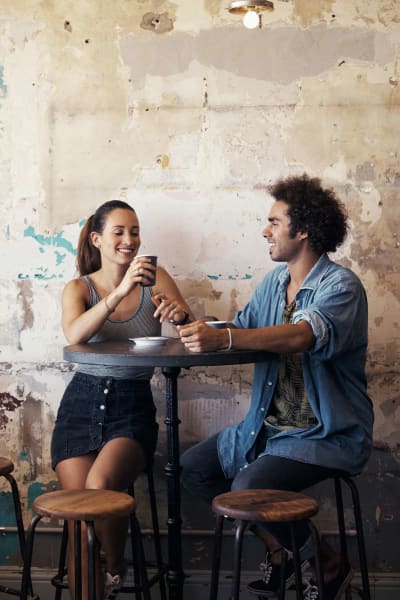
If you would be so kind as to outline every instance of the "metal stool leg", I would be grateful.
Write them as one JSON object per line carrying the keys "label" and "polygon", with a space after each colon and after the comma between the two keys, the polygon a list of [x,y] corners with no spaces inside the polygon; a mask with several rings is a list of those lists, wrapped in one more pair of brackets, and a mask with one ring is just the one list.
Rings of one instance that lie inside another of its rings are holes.
{"label": "metal stool leg", "polygon": [[313,522],[309,519],[308,523],[311,530],[315,555],[315,564],[316,580],[318,588],[319,594],[319,599],[324,600],[325,596],[324,589],[324,584],[323,569],[321,561],[321,546],[319,533]]}
{"label": "metal stool leg", "polygon": [[137,588],[136,597],[141,598],[142,591],[143,593],[144,600],[150,600],[149,583],[148,579],[142,538],[140,526],[135,514],[131,513],[132,548],[132,552],[134,560],[134,565],[135,585]]}
{"label": "metal stool leg", "polygon": [[239,600],[240,588],[241,564],[242,553],[243,537],[245,531],[249,523],[246,521],[240,521],[236,529],[235,537],[234,552],[234,569],[232,581],[232,585],[231,600]]}
{"label": "metal stool leg", "polygon": [[21,506],[19,493],[18,489],[17,484],[13,476],[9,474],[2,475],[7,479],[10,484],[12,492],[14,509],[15,513],[19,542],[20,550],[22,559],[24,557],[25,545],[25,533],[23,523]]}
{"label": "metal stool leg", "polygon": [[74,557],[75,579],[75,600],[81,600],[82,596],[82,587],[81,556],[81,521],[74,521]]}
{"label": "metal stool leg", "polygon": [[[136,524],[132,514],[130,516],[130,537],[132,558],[133,574],[133,586],[132,590],[134,593],[136,600],[142,600],[142,575],[141,570],[139,566],[140,559],[138,554],[139,550],[137,539]],[[134,492],[133,487],[129,491],[133,497],[134,496]]]}
{"label": "metal stool leg", "polygon": [[295,531],[293,521],[288,523],[290,529],[291,541],[293,557],[293,561],[295,578],[296,592],[296,596],[297,600],[303,600],[303,594],[302,577],[300,563],[300,556],[295,537]]}
{"label": "metal stool leg", "polygon": [[95,554],[96,540],[94,530],[94,521],[86,521],[87,534],[88,574],[88,600],[96,600],[96,587]]}
{"label": "metal stool leg", "polygon": [[365,542],[362,520],[360,499],[357,486],[351,478],[343,475],[341,478],[349,488],[351,492],[352,498],[354,515],[357,533],[357,539],[359,558],[363,590],[363,596],[364,600],[371,600],[368,572],[368,567],[366,555]]}
{"label": "metal stool leg", "polygon": [[[25,529],[24,529],[20,497],[18,487],[15,479],[10,473],[4,473],[2,476],[6,478],[10,485],[12,493],[13,503],[16,522],[18,537],[20,553],[22,564],[24,564],[25,546]],[[21,591],[6,586],[0,585],[0,592],[18,596],[20,595]],[[34,596],[30,577],[29,575],[28,592],[30,596]]]}
{"label": "metal stool leg", "polygon": [[285,575],[286,571],[287,556],[287,552],[283,547],[281,550],[281,563],[280,576],[279,591],[279,595],[278,593],[279,600],[285,600],[286,590],[286,579]]}
{"label": "metal stool leg", "polygon": [[[163,563],[160,536],[159,524],[152,469],[149,467],[147,471],[148,487],[153,529],[153,538],[155,551],[156,565],[157,572],[149,579],[147,573],[146,563],[140,527],[136,515],[131,515],[130,519],[132,560],[133,566],[134,586],[123,585],[121,592],[134,592],[136,600],[141,600],[143,592],[145,598],[150,598],[150,589],[154,584],[158,582],[160,587],[160,600],[167,600],[165,580],[165,574],[167,570],[167,565]],[[128,493],[133,497],[135,496],[134,487],[132,483],[128,488]]]}
{"label": "metal stool leg", "polygon": [[162,554],[160,533],[157,507],[154,483],[153,471],[150,467],[147,471],[147,475],[149,495],[153,529],[153,535],[157,569],[157,578],[159,583],[161,600],[167,600],[165,577],[165,574],[167,570],[166,564],[164,564]]}
{"label": "metal stool leg", "polygon": [[340,548],[342,559],[346,567],[349,565],[349,562],[347,546],[347,542],[345,526],[344,516],[343,493],[342,495],[341,478],[335,478],[334,480],[337,514],[338,526],[339,530]]}
{"label": "metal stool leg", "polygon": [[51,581],[52,585],[56,588],[55,593],[54,600],[61,600],[63,589],[68,589],[68,584],[63,581],[67,573],[67,570],[65,566],[66,562],[67,549],[68,541],[68,522],[64,521],[61,543],[60,547],[60,551],[57,574],[53,577]]}
{"label": "metal stool leg", "polygon": [[32,518],[27,534],[26,542],[25,547],[25,551],[23,573],[21,587],[21,593],[20,600],[27,600],[30,591],[31,573],[31,567],[33,548],[33,543],[35,530],[37,523],[41,520],[41,516],[37,515]]}
{"label": "metal stool leg", "polygon": [[218,592],[219,575],[222,545],[222,539],[224,520],[224,516],[218,516],[216,519],[216,524],[214,540],[214,545],[212,565],[212,569],[210,591],[210,600],[217,600]]}

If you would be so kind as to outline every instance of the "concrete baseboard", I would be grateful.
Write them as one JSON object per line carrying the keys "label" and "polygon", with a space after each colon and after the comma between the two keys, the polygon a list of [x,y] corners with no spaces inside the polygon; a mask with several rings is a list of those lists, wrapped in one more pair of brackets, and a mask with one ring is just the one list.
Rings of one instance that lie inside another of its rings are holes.
{"label": "concrete baseboard", "polygon": [[[400,573],[370,573],[371,594],[372,600],[400,600]],[[209,596],[210,571],[193,571],[187,573],[184,591],[184,600],[207,600]],[[55,573],[54,570],[33,568],[32,573],[32,580],[35,593],[43,600],[54,600],[54,588],[50,582]],[[20,570],[1,567],[0,572],[0,584],[19,589],[21,577]],[[226,572],[221,572],[218,600],[229,600],[230,586],[230,574]],[[254,596],[246,592],[246,586],[248,582],[259,577],[259,573],[249,572],[244,572],[242,576],[242,587],[241,600],[255,600]],[[354,589],[353,598],[359,598],[357,591],[361,586],[360,573],[356,573],[352,583]],[[158,589],[156,585],[152,590],[152,600],[159,600]],[[0,593],[0,600],[11,599],[9,594]],[[295,596],[294,592],[288,591],[287,600],[294,600]],[[121,600],[127,599],[128,595],[120,593]],[[69,600],[69,596],[65,591],[62,598]]]}

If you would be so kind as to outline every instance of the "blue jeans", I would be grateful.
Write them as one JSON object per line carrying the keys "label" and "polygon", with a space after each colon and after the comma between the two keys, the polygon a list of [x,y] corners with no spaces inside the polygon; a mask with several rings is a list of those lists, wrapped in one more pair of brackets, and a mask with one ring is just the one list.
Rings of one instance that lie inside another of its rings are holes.
{"label": "blue jeans", "polygon": [[[328,478],[338,475],[339,471],[317,465],[300,462],[285,458],[269,455],[258,457],[257,451],[261,452],[265,447],[265,440],[269,433],[265,432],[258,441],[254,450],[254,460],[245,468],[238,472],[234,479],[226,479],[218,458],[217,445],[217,434],[206,440],[200,442],[186,451],[181,457],[182,475],[182,483],[188,491],[203,498],[210,503],[215,496],[232,490],[254,489],[278,489],[299,492]],[[284,523],[262,524],[282,546],[291,551],[291,541],[289,527]],[[296,544],[299,549],[305,549],[301,552],[302,558],[309,558],[307,543],[310,537],[310,531],[307,521],[301,521],[295,524],[295,532]]]}

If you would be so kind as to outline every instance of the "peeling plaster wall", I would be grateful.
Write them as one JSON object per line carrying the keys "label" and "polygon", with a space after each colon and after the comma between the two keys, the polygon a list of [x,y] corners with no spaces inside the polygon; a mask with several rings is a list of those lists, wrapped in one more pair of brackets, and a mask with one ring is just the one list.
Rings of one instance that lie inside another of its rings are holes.
{"label": "peeling plaster wall", "polygon": [[[400,436],[399,361],[399,323],[400,305],[399,262],[400,5],[397,0],[276,0],[274,12],[265,15],[262,30],[248,31],[226,9],[227,1],[207,0],[200,2],[151,0],[100,2],[61,0],[1,0],[0,19],[0,454],[13,458],[27,521],[34,496],[55,487],[55,477],[50,467],[49,445],[56,409],[72,368],[62,361],[63,335],[60,326],[60,294],[65,282],[75,275],[76,245],[81,225],[98,204],[110,198],[124,198],[136,208],[142,225],[143,251],[157,252],[198,314],[215,314],[225,320],[246,302],[266,271],[272,268],[261,233],[271,201],[265,188],[279,176],[306,171],[335,188],[347,205],[352,224],[351,236],[335,258],[359,274],[367,289],[370,307],[369,387],[376,411],[375,451],[362,484],[367,491],[366,523],[370,558],[376,570],[400,572],[400,558],[390,544],[393,527],[398,526]],[[180,383],[183,447],[242,417],[246,410],[251,382],[251,367],[185,372]],[[165,459],[163,380],[157,373],[154,384],[160,424],[159,464]],[[186,528],[210,526],[204,512],[183,494]],[[1,525],[8,524],[9,490],[4,486],[0,497]],[[15,547],[0,552],[0,562],[14,563]],[[165,500],[160,493],[161,511],[165,517]],[[321,501],[330,517],[329,499]]]}

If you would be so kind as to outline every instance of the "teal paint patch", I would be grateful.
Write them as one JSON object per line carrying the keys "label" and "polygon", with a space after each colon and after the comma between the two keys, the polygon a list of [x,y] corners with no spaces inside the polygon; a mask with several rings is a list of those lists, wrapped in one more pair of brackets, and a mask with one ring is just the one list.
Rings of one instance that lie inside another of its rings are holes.
{"label": "teal paint patch", "polygon": [[[47,268],[45,269],[39,268],[38,271],[42,270],[45,272],[34,273],[33,278],[37,280],[44,281],[46,281],[58,278],[60,279],[64,276],[61,274],[54,274],[48,275],[47,272]],[[32,279],[30,275],[26,273],[18,273],[17,278],[20,280],[27,280]]]}
{"label": "teal paint patch", "polygon": [[[19,544],[18,535],[10,532],[6,534],[2,534],[0,538],[0,565],[15,564],[14,556],[19,554]],[[2,492],[0,495],[0,527],[12,527],[16,526],[15,512],[12,494],[11,490],[8,492]]]}
{"label": "teal paint patch", "polygon": [[0,566],[17,565],[21,563],[19,544],[18,534],[13,532],[8,532],[2,534],[0,538]]}
{"label": "teal paint patch", "polygon": [[[48,236],[36,233],[33,226],[29,226],[24,231],[24,237],[34,239],[39,245],[39,252],[41,255],[53,250],[56,268],[61,266],[65,261],[68,254],[76,256],[77,251],[70,241],[63,237],[63,232],[62,230],[54,236]],[[63,273],[59,273],[58,269],[49,271],[49,267],[39,266],[31,273],[18,273],[17,277],[21,280],[25,280],[34,279],[44,281],[63,278]]]}
{"label": "teal paint patch", "polygon": [[214,275],[208,275],[210,274],[207,275],[208,279],[215,280],[221,279],[220,278],[220,276]]}
{"label": "teal paint patch", "polygon": [[15,524],[14,507],[13,503],[12,492],[1,492],[0,497],[0,526],[14,526]]}
{"label": "teal paint patch", "polygon": [[72,243],[63,237],[63,230],[62,230],[54,236],[48,236],[40,234],[36,234],[33,226],[30,226],[25,229],[24,233],[24,237],[31,237],[41,245],[39,246],[53,246],[58,248],[62,248],[66,250],[75,256],[77,252],[76,248],[72,244]]}
{"label": "teal paint patch", "polygon": [[65,261],[66,255],[67,254],[63,254],[57,251],[55,252],[56,258],[56,264],[57,266],[61,264]]}
{"label": "teal paint patch", "polygon": [[247,274],[243,275],[240,277],[237,275],[229,275],[228,279],[230,279],[234,281],[242,280],[247,279],[252,279],[253,277],[253,275],[249,275],[249,273],[245,273]]}
{"label": "teal paint patch", "polygon": [[23,451],[22,450],[19,454],[19,456],[20,460],[25,461],[29,461],[29,456],[27,452]]}
{"label": "teal paint patch", "polygon": [[7,94],[7,86],[4,82],[4,68],[1,64],[0,67],[0,93],[2,97],[5,97]]}
{"label": "teal paint patch", "polygon": [[36,498],[46,492],[46,486],[43,484],[39,482],[35,482],[30,485],[28,489],[28,508],[32,510],[33,503]]}

